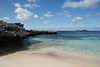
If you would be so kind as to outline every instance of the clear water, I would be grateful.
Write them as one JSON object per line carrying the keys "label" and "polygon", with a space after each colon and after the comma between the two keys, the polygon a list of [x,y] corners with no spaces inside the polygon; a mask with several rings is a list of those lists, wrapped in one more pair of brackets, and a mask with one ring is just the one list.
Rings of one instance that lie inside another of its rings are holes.
{"label": "clear water", "polygon": [[[59,31],[58,34],[48,35],[41,35],[34,37],[30,37],[27,39],[31,44],[32,42],[34,46],[35,43],[41,43],[41,45],[47,44],[47,46],[45,45],[47,47],[41,48],[44,49],[55,50],[56,52],[56,50],[60,52],[73,54],[76,55],[86,56],[100,58],[100,31],[96,31],[84,32],[68,31]],[[32,47],[31,49],[33,49]]]}

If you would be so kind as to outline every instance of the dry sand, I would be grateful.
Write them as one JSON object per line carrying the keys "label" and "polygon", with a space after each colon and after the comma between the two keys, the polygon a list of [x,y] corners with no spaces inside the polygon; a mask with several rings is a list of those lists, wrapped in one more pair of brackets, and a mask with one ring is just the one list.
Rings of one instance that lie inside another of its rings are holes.
{"label": "dry sand", "polygon": [[4,56],[0,57],[0,67],[99,67],[100,65],[99,64],[95,64],[94,62],[94,64],[90,62],[86,61],[88,62],[81,62],[80,60],[76,61],[75,59],[71,60],[73,59],[68,59],[68,56],[67,59],[61,58],[55,55],[50,54],[52,53],[48,53],[34,52],[36,53],[27,52],[23,51],[25,52],[18,52]]}

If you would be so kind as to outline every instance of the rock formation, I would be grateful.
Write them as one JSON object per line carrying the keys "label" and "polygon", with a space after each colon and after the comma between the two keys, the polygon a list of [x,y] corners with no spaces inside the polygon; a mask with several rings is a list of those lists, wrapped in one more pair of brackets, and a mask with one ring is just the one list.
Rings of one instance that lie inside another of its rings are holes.
{"label": "rock formation", "polygon": [[[3,43],[4,44],[6,43],[8,46],[8,43],[17,43],[21,42],[24,38],[30,36],[34,36],[42,34],[55,34],[58,32],[54,31],[43,31],[29,30],[25,30],[24,26],[23,28],[24,25],[20,23],[8,23],[2,20],[0,20],[0,47]],[[3,46],[4,46],[4,45],[3,45]]]}
{"label": "rock formation", "polygon": [[25,26],[23,24],[19,23],[8,23],[2,20],[0,20],[0,44],[12,42],[18,41],[22,41],[20,40],[22,39],[29,35],[29,34],[25,29],[23,26]]}
{"label": "rock formation", "polygon": [[49,30],[51,31],[44,31],[46,30],[41,31],[33,30],[28,31],[30,32],[29,36],[34,36],[44,34],[57,34],[57,31]]}

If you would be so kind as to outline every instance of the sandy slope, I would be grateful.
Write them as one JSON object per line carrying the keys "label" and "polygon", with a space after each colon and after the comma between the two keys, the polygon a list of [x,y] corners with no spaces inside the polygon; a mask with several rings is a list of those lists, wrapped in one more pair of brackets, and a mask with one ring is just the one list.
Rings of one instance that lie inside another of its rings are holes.
{"label": "sandy slope", "polygon": [[81,63],[80,61],[76,62],[71,60],[65,60],[58,57],[51,56],[44,54],[34,53],[20,52],[15,52],[17,53],[7,55],[5,56],[0,57],[0,67],[98,67],[100,66],[91,65],[93,64]]}

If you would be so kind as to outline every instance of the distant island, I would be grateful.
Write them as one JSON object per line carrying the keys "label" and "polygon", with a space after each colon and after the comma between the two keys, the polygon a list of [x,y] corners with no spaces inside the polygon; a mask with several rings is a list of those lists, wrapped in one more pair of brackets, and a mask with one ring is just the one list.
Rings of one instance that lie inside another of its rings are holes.
{"label": "distant island", "polygon": [[87,30],[75,30],[78,31],[89,31]]}

